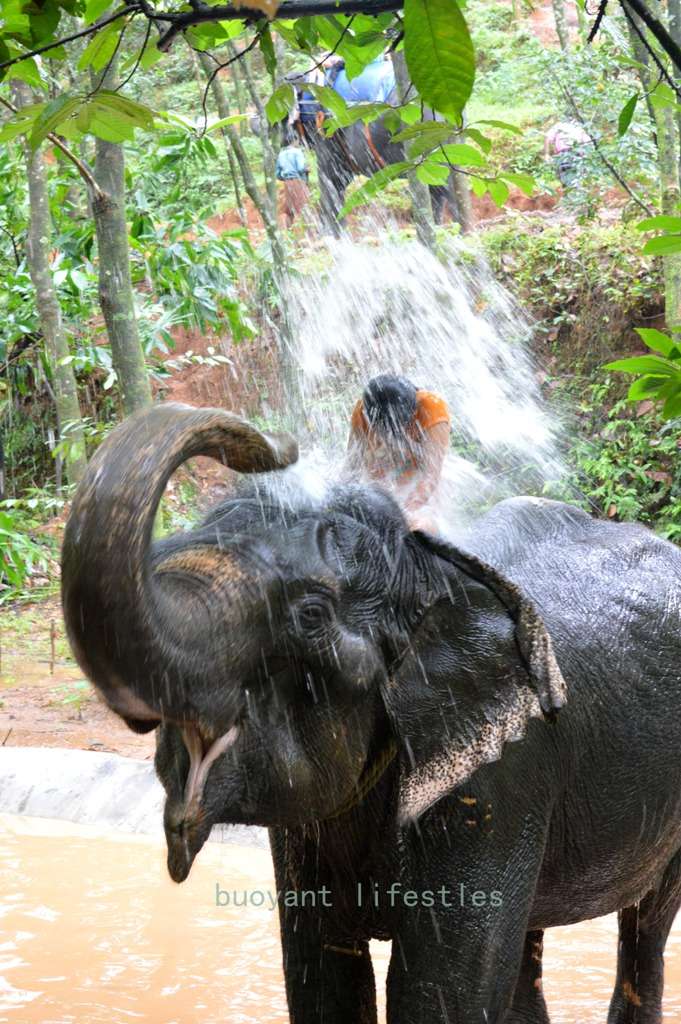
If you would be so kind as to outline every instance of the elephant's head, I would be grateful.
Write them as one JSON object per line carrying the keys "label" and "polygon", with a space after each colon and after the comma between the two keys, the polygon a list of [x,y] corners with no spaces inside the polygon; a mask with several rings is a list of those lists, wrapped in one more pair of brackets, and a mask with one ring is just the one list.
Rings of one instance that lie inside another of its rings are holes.
{"label": "elephant's head", "polygon": [[299,824],[330,818],[362,792],[362,782],[392,742],[398,746],[401,820],[416,817],[485,762],[499,758],[505,741],[522,737],[529,717],[551,715],[563,702],[563,684],[545,628],[529,602],[491,568],[426,535],[410,533],[396,504],[379,491],[340,488],[320,504],[279,502],[256,488],[221,505],[195,530],[152,545],[153,521],[167,478],[182,461],[196,454],[210,454],[242,473],[281,468],[297,457],[292,439],[268,437],[240,419],[220,411],[163,404],[124,422],[101,447],[77,492],[64,539],[62,605],[75,656],[109,706],[138,732],[158,728],[156,767],[167,793],[165,820],[171,877],[184,880],[213,823]]}

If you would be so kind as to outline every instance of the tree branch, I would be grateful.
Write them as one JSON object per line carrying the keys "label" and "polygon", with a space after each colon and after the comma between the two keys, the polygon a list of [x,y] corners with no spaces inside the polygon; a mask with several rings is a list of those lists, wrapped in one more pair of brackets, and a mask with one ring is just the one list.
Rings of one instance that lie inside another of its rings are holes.
{"label": "tree branch", "polygon": [[78,39],[93,35],[103,27],[131,13],[139,13],[142,9],[139,3],[131,2],[122,9],[102,20],[84,29],[69,36],[63,37],[51,43],[26,52],[0,63],[0,71],[22,61],[42,54]]}
{"label": "tree branch", "polygon": [[[400,10],[403,5],[403,0],[283,0],[276,13],[276,19],[293,19],[301,17],[329,14],[340,15],[349,15],[362,13],[372,15]],[[263,20],[263,11],[251,9],[246,5],[238,8],[232,4],[211,6],[197,0],[192,10],[176,14],[152,14],[158,19],[172,22],[170,26],[158,41],[158,49],[162,51],[168,50],[176,36],[191,26],[211,21],[238,20],[252,21]],[[145,15],[151,16],[151,12],[145,11],[146,1],[142,0]]]}
{"label": "tree branch", "polygon": [[655,37],[666,54],[670,57],[678,72],[681,73],[681,49],[661,22],[651,14],[643,0],[620,0],[620,4],[626,13],[627,6],[637,15]]}

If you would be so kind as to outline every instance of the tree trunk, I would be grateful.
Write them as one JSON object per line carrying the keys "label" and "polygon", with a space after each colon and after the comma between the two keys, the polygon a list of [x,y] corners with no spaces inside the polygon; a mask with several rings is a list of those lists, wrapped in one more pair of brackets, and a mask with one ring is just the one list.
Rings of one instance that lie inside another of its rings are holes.
{"label": "tree trunk", "polygon": [[569,33],[565,3],[565,0],[552,0],[552,4],[556,31],[559,41],[561,49],[565,52],[569,51],[570,45]]}
{"label": "tree trunk", "polygon": [[[649,114],[654,121],[658,155],[658,162],[660,185],[660,209],[663,214],[677,215],[681,196],[680,177],[681,173],[680,136],[679,122],[671,109],[651,105],[647,95]],[[671,327],[681,323],[681,252],[662,256],[665,293],[665,318],[667,326]],[[648,53],[640,38],[630,24],[629,31],[634,56],[639,63],[639,76],[646,95],[654,84],[648,61]],[[681,33],[681,5],[678,0],[669,0],[668,4],[670,33]],[[647,31],[633,13],[632,18],[643,33]]]}
{"label": "tree trunk", "polygon": [[[236,64],[232,64],[230,68],[230,80],[233,87],[235,103],[239,114],[244,114],[247,110],[247,103],[240,77],[237,72]],[[236,52],[233,42],[228,41],[227,45],[227,49],[230,59],[234,57]],[[243,127],[245,122],[241,121],[237,126],[237,134],[243,134]],[[245,131],[249,131],[248,127],[246,127]]]}
{"label": "tree trunk", "polygon": [[[205,74],[207,80],[213,75],[210,87],[220,120],[230,116],[229,106],[223,85],[218,74],[214,74],[215,68],[207,54],[189,49],[197,72],[197,82],[201,91],[205,85],[201,78],[201,68]],[[233,149],[224,128],[222,134],[234,189],[235,193],[235,200],[240,221],[243,226],[247,225],[247,218],[243,204],[239,182],[238,170]]]}
{"label": "tree trunk", "polygon": [[[413,218],[416,228],[417,239],[427,248],[434,252],[436,248],[435,230],[428,186],[423,183],[417,178],[416,173],[412,171],[408,176]],[[395,75],[398,96],[400,103],[404,103],[409,92],[411,83],[409,77],[403,50],[393,50],[392,55],[392,62]]]}
{"label": "tree trunk", "polygon": [[[248,53],[238,63],[238,70],[242,76],[257,113],[260,137],[263,155],[263,167],[267,194],[276,220],[277,198],[276,159],[281,143],[281,130],[279,126],[270,126],[263,104],[251,73]],[[275,81],[272,75],[271,84],[274,89]],[[237,65],[233,65],[235,72]]]}
{"label": "tree trunk", "polygon": [[[68,442],[65,446],[66,473],[69,483],[78,483],[86,469],[85,441],[75,376],[72,364],[68,359],[70,352],[63,325],[61,309],[53,278],[49,260],[51,226],[46,168],[41,150],[32,151],[26,141],[24,147],[30,214],[26,248],[27,263],[36,298],[36,307],[47,356],[54,380],[53,391],[57,425],[57,440],[63,440],[62,432],[65,425],[69,423]],[[32,90],[25,83],[17,81],[12,85],[17,107],[23,107],[33,102]]]}
{"label": "tree trunk", "polygon": [[464,234],[470,233],[473,229],[474,225],[471,192],[466,175],[458,171],[454,171],[451,176],[452,187],[455,194],[457,206],[459,223]]}
{"label": "tree trunk", "polygon": [[[272,249],[275,275],[283,273],[286,263],[286,253],[278,231],[276,216],[276,206],[272,208],[268,194],[261,191],[257,184],[240,138],[233,125],[225,126],[225,132],[237,161],[246,192],[262,218],[265,230]],[[228,116],[229,109],[221,82],[216,78],[213,83],[215,87],[213,93],[220,117]],[[205,72],[209,74],[211,69],[210,60],[202,54],[198,55]]]}
{"label": "tree trunk", "polygon": [[[92,207],[97,239],[99,263],[99,298],[111,347],[113,365],[117,375],[120,394],[125,416],[152,403],[152,398],[146,364],[137,325],[129,259],[128,236],[125,203],[125,168],[123,145],[96,138],[95,178],[103,193],[101,198],[93,198]],[[98,78],[95,83],[98,87],[115,88],[115,68],[111,67],[103,78]]]}
{"label": "tree trunk", "polygon": [[[279,298],[280,321],[278,325],[278,341],[280,366],[287,393],[292,396],[296,386],[295,382],[296,376],[292,361],[293,345],[293,333],[286,306],[287,258],[286,250],[278,228],[276,210],[267,191],[259,189],[240,137],[232,125],[227,125],[224,130],[240,169],[245,190],[260,215],[271,248],[273,277]],[[222,86],[216,77],[213,81],[213,93],[220,117],[228,116],[229,109]],[[206,74],[210,73],[210,60],[200,53],[199,58]],[[260,100],[259,117],[266,122],[266,116]]]}
{"label": "tree trunk", "polygon": [[[668,15],[669,23],[669,31],[675,43],[681,45],[681,0],[667,0]],[[677,89],[681,88],[681,74],[678,68],[672,64],[671,72],[674,78]],[[676,115],[676,126],[677,136],[681,139],[681,110]],[[681,175],[681,164],[679,171]],[[681,149],[680,151],[680,161],[681,159]]]}
{"label": "tree trunk", "polygon": [[[679,139],[677,123],[671,108],[656,109],[660,180],[660,203],[662,214],[677,215],[681,198],[681,191],[679,181]],[[663,256],[665,292],[665,319],[668,327],[681,325],[681,252]]]}

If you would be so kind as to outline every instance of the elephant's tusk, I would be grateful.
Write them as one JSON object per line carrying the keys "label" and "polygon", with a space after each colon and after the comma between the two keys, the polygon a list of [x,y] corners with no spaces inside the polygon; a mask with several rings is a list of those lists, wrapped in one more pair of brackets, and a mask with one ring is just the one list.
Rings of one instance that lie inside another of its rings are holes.
{"label": "elephant's tusk", "polygon": [[228,732],[214,740],[205,754],[204,744],[198,729],[194,727],[184,728],[182,732],[183,739],[190,758],[190,766],[184,792],[185,815],[189,816],[190,810],[196,810],[200,803],[208,772],[213,762],[234,744],[239,734],[239,725],[233,725]]}

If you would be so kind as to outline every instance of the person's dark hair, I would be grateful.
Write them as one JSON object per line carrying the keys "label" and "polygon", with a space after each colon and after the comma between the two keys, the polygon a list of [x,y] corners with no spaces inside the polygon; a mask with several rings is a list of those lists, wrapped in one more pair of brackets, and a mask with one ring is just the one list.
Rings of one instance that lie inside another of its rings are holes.
{"label": "person's dark hair", "polygon": [[397,436],[403,434],[412,421],[417,409],[417,389],[407,378],[391,374],[381,374],[371,379],[364,390],[362,399],[364,412],[371,429]]}

